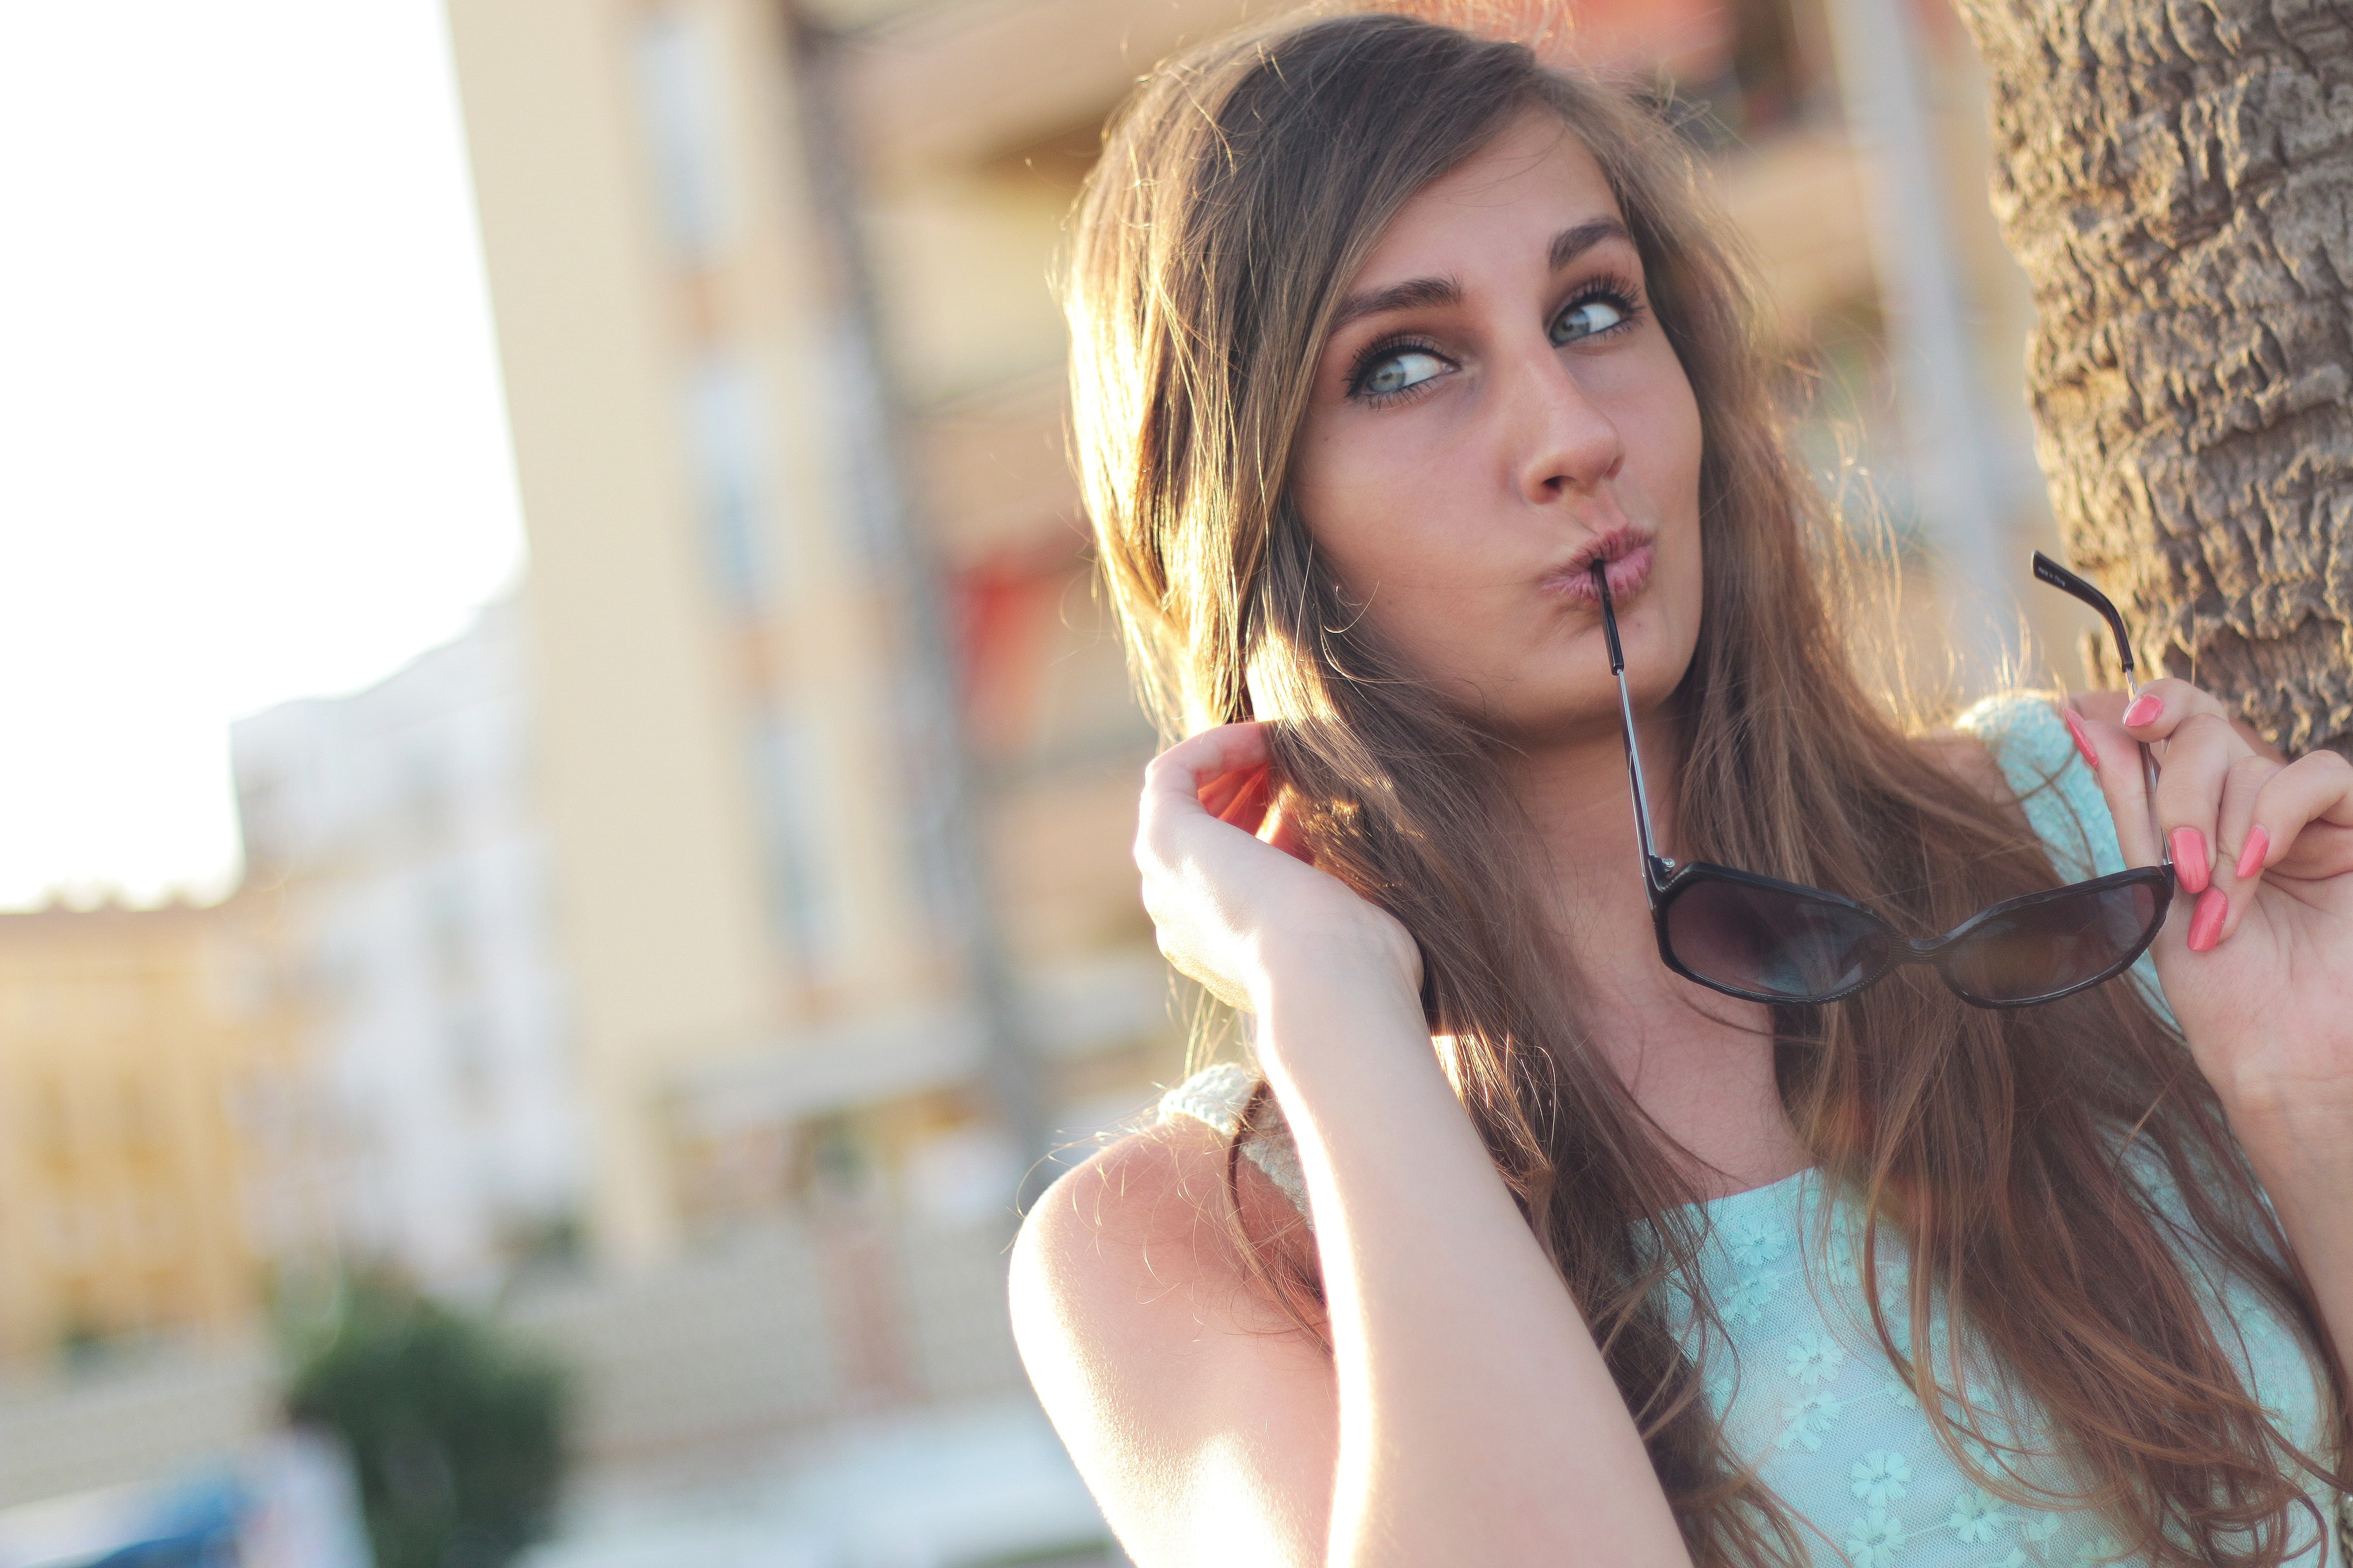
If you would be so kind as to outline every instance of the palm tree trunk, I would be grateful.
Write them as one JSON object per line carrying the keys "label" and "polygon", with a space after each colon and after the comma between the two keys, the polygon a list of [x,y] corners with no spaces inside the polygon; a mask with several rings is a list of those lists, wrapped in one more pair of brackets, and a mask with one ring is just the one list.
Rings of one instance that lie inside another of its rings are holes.
{"label": "palm tree trunk", "polygon": [[2032,284],[2038,314],[2028,369],[2042,459],[2067,549],[2125,607],[2144,667],[2198,679],[2292,754],[2327,744],[2353,755],[2353,7],[2338,0],[1957,0],[1991,75],[1995,210]]}

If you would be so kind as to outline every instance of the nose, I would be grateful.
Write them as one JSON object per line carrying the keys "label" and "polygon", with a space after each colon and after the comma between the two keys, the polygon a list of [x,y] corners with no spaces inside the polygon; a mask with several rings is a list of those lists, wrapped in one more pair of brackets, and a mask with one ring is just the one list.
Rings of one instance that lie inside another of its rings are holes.
{"label": "nose", "polygon": [[1543,505],[1593,492],[1617,476],[1625,458],[1625,446],[1617,426],[1577,382],[1564,355],[1547,342],[1518,360],[1512,390],[1516,416],[1520,491],[1530,504]]}

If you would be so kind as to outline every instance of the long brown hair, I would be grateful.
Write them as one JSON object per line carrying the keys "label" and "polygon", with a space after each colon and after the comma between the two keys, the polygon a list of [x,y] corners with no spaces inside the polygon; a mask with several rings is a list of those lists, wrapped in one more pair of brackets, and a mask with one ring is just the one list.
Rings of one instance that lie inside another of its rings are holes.
{"label": "long brown hair", "polygon": [[[1525,47],[1370,13],[1265,25],[1197,50],[1155,71],[1116,122],[1078,209],[1069,286],[1078,451],[1104,573],[1146,697],[1171,734],[1245,718],[1271,719],[1281,778],[1317,862],[1398,918],[1421,945],[1433,1035],[1465,1107],[1599,1340],[1699,1563],[1802,1562],[1802,1526],[1726,1452],[1678,1331],[1662,1284],[1692,1277],[1704,1221],[1692,1185],[1579,1024],[1578,984],[1546,935],[1497,740],[1407,668],[1317,562],[1285,482],[1319,351],[1346,284],[1399,206],[1532,108],[1556,116],[1599,161],[1641,251],[1652,310],[1678,352],[1703,415],[1704,626],[1672,703],[1687,740],[1672,808],[1681,853],[1849,893],[1915,931],[1945,931],[1984,905],[2054,882],[2047,852],[1998,807],[1921,753],[1864,692],[1817,569],[1822,503],[1788,450],[1756,327],[1756,300],[1671,132],[1603,85],[1542,67]],[[2194,1248],[2250,1285],[2303,1334],[2333,1413],[2338,1374],[2284,1244],[2179,1037],[2125,983],[2025,1012],[1977,1011],[1908,969],[1849,1002],[1775,1014],[1776,1072],[1788,1115],[1822,1171],[1866,1215],[1860,1273],[1874,1327],[1946,1447],[1977,1481],[2016,1500],[2099,1509],[2132,1553],[2155,1563],[2278,1564],[2320,1523],[2298,1485],[2309,1459],[2272,1426],[2211,1327],[2179,1248]],[[1969,1406],[1986,1400],[1986,1365],[2041,1413],[2076,1484],[2063,1494],[2028,1478]],[[1313,1253],[1261,1233],[1248,1253],[1313,1324]],[[1909,1258],[1909,1299],[1882,1300],[1874,1258],[1885,1226]],[[2172,1219],[2135,1165],[2177,1191]]]}

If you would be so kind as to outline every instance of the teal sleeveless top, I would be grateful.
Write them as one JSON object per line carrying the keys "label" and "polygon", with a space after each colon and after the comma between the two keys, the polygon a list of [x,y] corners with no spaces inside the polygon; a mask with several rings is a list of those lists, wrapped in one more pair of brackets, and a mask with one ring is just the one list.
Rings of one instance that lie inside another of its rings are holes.
{"label": "teal sleeveless top", "polygon": [[[2077,1568],[2132,1562],[2094,1511],[2021,1506],[1976,1487],[1935,1437],[1910,1384],[1901,1378],[1869,1324],[1857,1259],[1859,1227],[1836,1198],[1826,1219],[1821,1179],[1812,1171],[1704,1205],[1706,1232],[1696,1284],[1715,1305],[1725,1332],[1704,1343],[1690,1331],[1709,1400],[1732,1447],[1799,1519],[1820,1568]],[[1988,746],[2064,879],[2085,879],[2124,868],[2105,801],[2047,696],[2015,693],[1979,703],[1959,724]],[[2320,1377],[2290,1326],[2246,1287],[2199,1268],[2219,1338],[2286,1437],[2325,1461],[2334,1447],[2323,1426]],[[2037,1431],[2036,1415],[2001,1397],[1999,1378],[1973,1378],[1974,1424],[2001,1445],[2036,1458],[2006,1459],[2012,1473],[2063,1497],[2073,1489]],[[1229,1062],[1196,1075],[1164,1096],[1160,1114],[1195,1117],[1231,1137],[1257,1075]],[[1307,1199],[1294,1150],[1278,1121],[1242,1152],[1304,1211]],[[1883,1301],[1906,1300],[1900,1239],[1883,1229],[1878,1245]],[[2297,1518],[2298,1568],[2333,1563],[2331,1534]],[[2316,1482],[2309,1489],[2321,1520],[2336,1524],[2337,1499]],[[2162,1008],[2154,969],[2145,959],[2131,978]],[[2152,1173],[2149,1189],[2163,1205],[2169,1189]],[[1907,1324],[1890,1325],[1908,1355]],[[2004,1466],[1973,1455],[1996,1476]]]}

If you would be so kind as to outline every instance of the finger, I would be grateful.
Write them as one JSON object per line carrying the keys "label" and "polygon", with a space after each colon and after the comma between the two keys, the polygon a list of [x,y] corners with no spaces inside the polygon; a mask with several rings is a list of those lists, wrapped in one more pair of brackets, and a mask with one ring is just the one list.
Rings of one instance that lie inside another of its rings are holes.
{"label": "finger", "polygon": [[1144,808],[1148,815],[1156,809],[1205,810],[1202,791],[1223,775],[1243,773],[1271,761],[1262,722],[1250,722],[1216,727],[1193,735],[1163,752],[1145,767]]}
{"label": "finger", "polygon": [[2157,789],[2157,816],[2185,893],[2202,894],[2210,885],[2225,783],[2234,764],[2253,753],[2220,714],[2201,712],[2188,716],[2173,728]]}
{"label": "finger", "polygon": [[1233,804],[1233,799],[1250,781],[1250,773],[1219,773],[1196,792],[1196,799],[1200,799],[1200,809],[1219,819]]}
{"label": "finger", "polygon": [[2259,879],[2272,842],[2270,832],[2257,826],[2257,814],[2263,788],[2283,770],[2283,764],[2252,752],[2232,763],[2224,784],[2215,835],[2214,879],[2236,884]]}
{"label": "finger", "polygon": [[1231,780],[1231,788],[1238,792],[1249,771],[1268,762],[1262,726],[1251,723],[1219,727],[1192,736],[1159,754],[1146,766],[1132,853],[1146,873],[1147,909],[1151,905],[1150,868],[1165,857],[1177,825],[1192,817],[1209,815],[1202,798],[1205,791]]}
{"label": "finger", "polygon": [[1313,856],[1298,826],[1297,813],[1287,809],[1293,796],[1284,794],[1277,795],[1259,829],[1260,836],[1274,847],[1303,862],[1314,864]]}
{"label": "finger", "polygon": [[2233,766],[2222,805],[2224,821],[2242,812],[2245,820],[2237,854],[2215,868],[2216,884],[2201,895],[2189,931],[2187,944],[2193,952],[2207,952],[2229,940],[2243,913],[2253,906],[2253,891],[2269,866],[2291,861],[2298,877],[2321,878],[2353,872],[2353,766],[2334,752],[2320,752],[2283,767],[2258,756]]}
{"label": "finger", "polygon": [[2279,763],[2250,751],[2229,764],[2221,784],[2214,836],[2211,886],[2200,897],[2209,906],[2204,927],[2193,913],[2193,934],[2202,937],[2211,931],[2214,946],[2228,941],[2253,901],[2253,894],[2262,877],[2261,858],[2269,843],[2267,831],[2255,826],[2255,815],[2263,787],[2282,769]]}
{"label": "finger", "polygon": [[1241,776],[1240,785],[1224,809],[1215,813],[1219,820],[1255,835],[1266,815],[1273,792],[1273,772],[1271,765],[1262,765]]}
{"label": "finger", "polygon": [[1266,767],[1262,764],[1257,768],[1230,771],[1219,773],[1197,792],[1203,809],[1209,815],[1224,820],[1235,803],[1254,782],[1264,775]]}
{"label": "finger", "polygon": [[2229,712],[2219,700],[2186,680],[2162,677],[2141,685],[2137,697],[2124,710],[2120,723],[2137,741],[2154,742],[2167,740],[2186,720],[2201,715],[2228,719]]}
{"label": "finger", "polygon": [[[2353,873],[2353,763],[2332,751],[2317,751],[2277,770],[2264,782],[2255,802],[2241,864],[2256,876],[2294,858],[2297,875],[2324,876]],[[2260,854],[2252,853],[2256,834],[2263,836]]]}
{"label": "finger", "polygon": [[2152,804],[2147,792],[2140,746],[2118,727],[2082,716],[2064,707],[2061,711],[2094,773],[2110,812],[2122,857],[2127,866],[2154,866],[2162,858]]}

